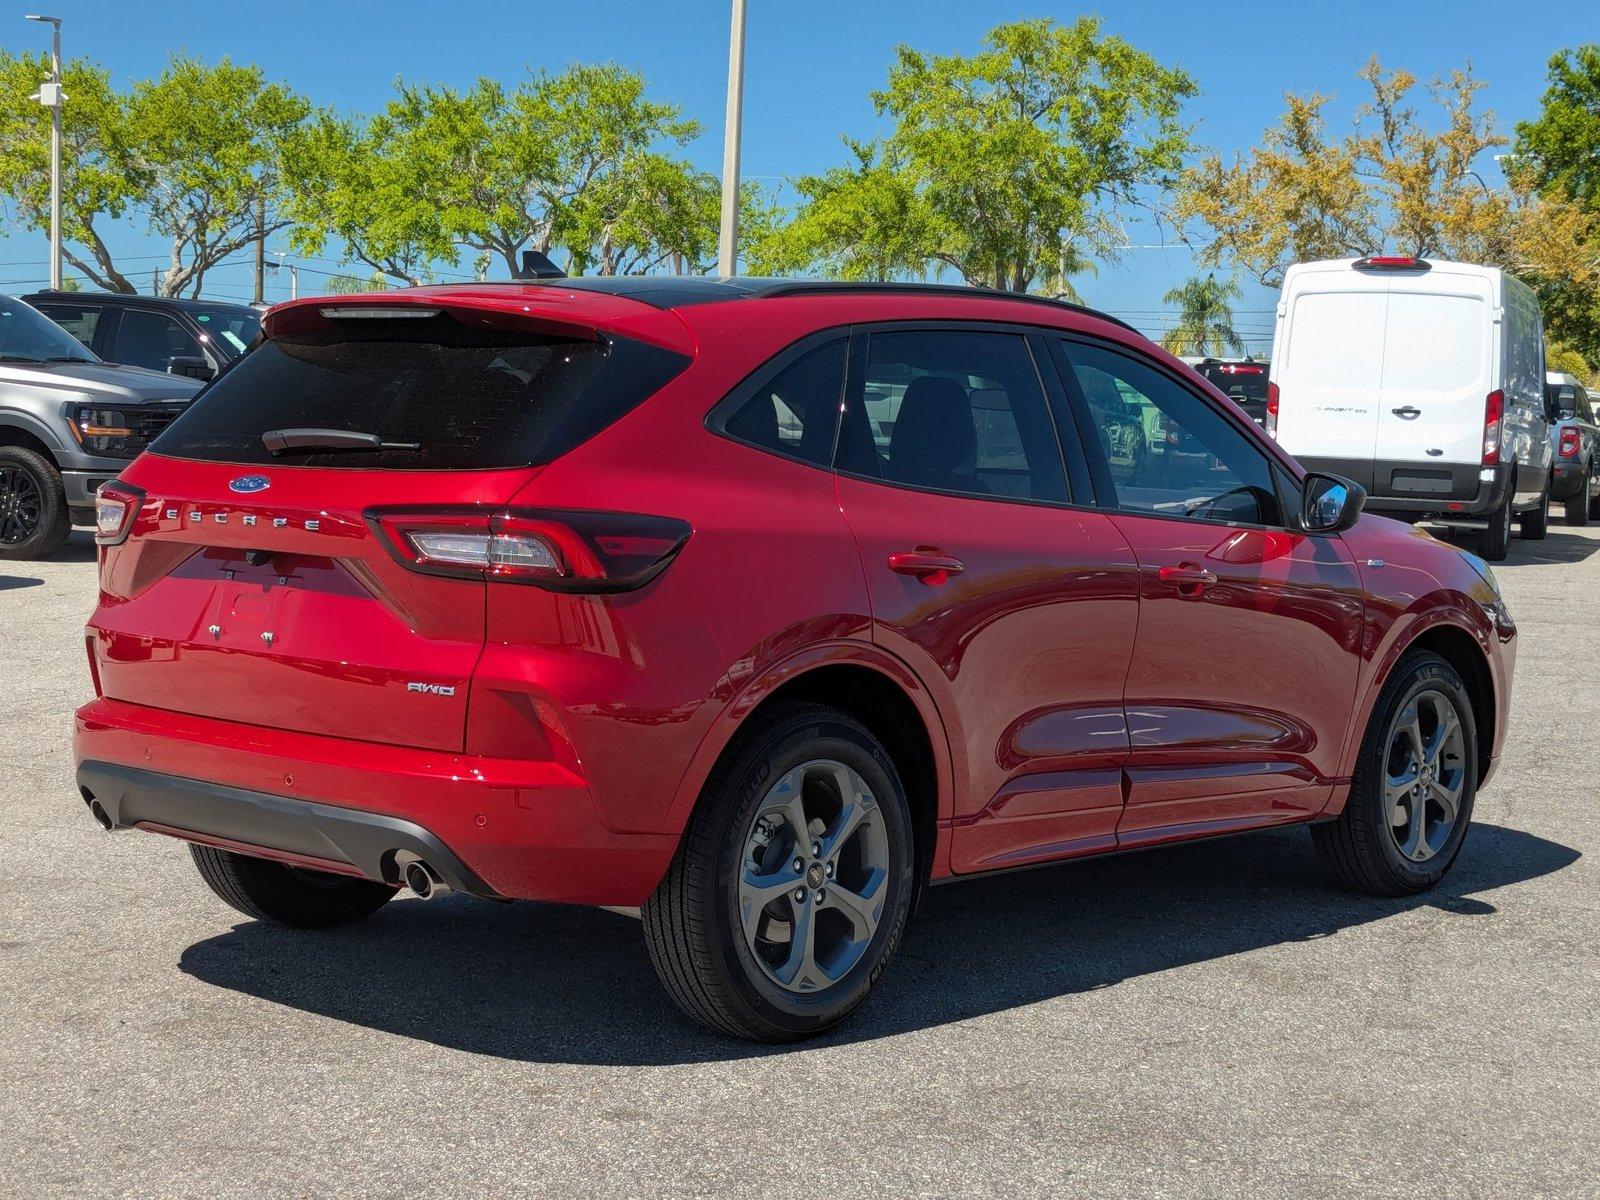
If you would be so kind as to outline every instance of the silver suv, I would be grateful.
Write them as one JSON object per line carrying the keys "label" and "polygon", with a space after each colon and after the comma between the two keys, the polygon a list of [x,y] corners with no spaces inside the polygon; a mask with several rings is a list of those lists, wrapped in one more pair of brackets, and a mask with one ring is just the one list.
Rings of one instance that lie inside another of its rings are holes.
{"label": "silver suv", "polygon": [[73,337],[24,302],[0,294],[0,559],[32,559],[50,555],[67,540],[72,522],[92,524],[95,490],[131,461],[178,414],[201,386],[195,379],[103,363]]}

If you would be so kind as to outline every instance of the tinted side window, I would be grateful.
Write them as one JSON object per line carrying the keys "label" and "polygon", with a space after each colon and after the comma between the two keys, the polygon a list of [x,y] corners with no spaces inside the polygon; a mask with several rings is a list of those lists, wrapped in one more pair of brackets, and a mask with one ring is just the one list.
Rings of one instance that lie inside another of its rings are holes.
{"label": "tinted side window", "polygon": [[173,356],[205,357],[200,345],[178,322],[166,314],[136,309],[124,310],[117,334],[115,347],[110,356],[116,362],[164,372]]}
{"label": "tinted side window", "polygon": [[843,390],[848,341],[841,336],[801,354],[771,374],[741,389],[732,402],[733,410],[721,419],[721,429],[734,439],[825,467],[831,458],[841,395]]}
{"label": "tinted side window", "polygon": [[1012,334],[930,330],[876,333],[870,337],[861,395],[849,398],[838,463],[840,469],[908,485],[970,495],[1054,501],[1069,499],[1058,443],[1032,356],[1023,337]]}
{"label": "tinted side window", "polygon": [[36,305],[39,310],[54,321],[84,345],[92,349],[96,330],[101,312],[101,308],[72,304],[53,303]]}
{"label": "tinted side window", "polygon": [[1244,524],[1281,525],[1281,515],[1269,459],[1247,436],[1198,396],[1152,367],[1132,357],[1097,346],[1066,341],[1064,347],[1085,401],[1095,440],[1115,488],[1114,505],[1125,510]]}

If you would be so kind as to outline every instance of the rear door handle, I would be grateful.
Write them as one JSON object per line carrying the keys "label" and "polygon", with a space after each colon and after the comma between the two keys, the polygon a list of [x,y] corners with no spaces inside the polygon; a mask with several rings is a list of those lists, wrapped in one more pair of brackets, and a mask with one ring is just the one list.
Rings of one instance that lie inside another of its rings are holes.
{"label": "rear door handle", "polygon": [[1214,572],[1195,565],[1186,563],[1173,566],[1164,566],[1159,568],[1158,577],[1161,582],[1175,586],[1180,596],[1187,598],[1197,598],[1201,596],[1205,588],[1216,583],[1218,578]]}
{"label": "rear door handle", "polygon": [[920,549],[914,551],[895,552],[888,556],[887,565],[892,572],[914,577],[926,585],[935,586],[946,582],[949,577],[964,572],[964,564],[959,560],[934,550]]}
{"label": "rear door handle", "polygon": [[1407,405],[1390,410],[1393,414],[1406,420],[1410,420],[1414,419],[1422,414],[1422,410],[1412,405]]}

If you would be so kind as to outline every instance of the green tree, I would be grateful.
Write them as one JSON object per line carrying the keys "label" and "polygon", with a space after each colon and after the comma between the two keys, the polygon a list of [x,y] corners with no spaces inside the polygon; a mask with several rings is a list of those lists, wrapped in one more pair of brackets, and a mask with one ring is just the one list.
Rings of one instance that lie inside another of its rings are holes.
{"label": "green tree", "polygon": [[449,170],[445,164],[426,159],[427,146],[417,148],[391,137],[386,125],[321,113],[291,138],[285,152],[286,215],[293,221],[288,242],[301,255],[319,255],[330,239],[338,242],[343,259],[357,262],[383,277],[409,286],[429,280],[433,263],[455,259],[456,247],[436,198],[422,186],[425,180]]}
{"label": "green tree", "polygon": [[[143,211],[151,231],[170,240],[171,256],[161,284],[166,295],[199,291],[208,270],[258,237],[282,229],[280,155],[285,138],[306,118],[310,104],[286,88],[265,82],[258,68],[237,66],[225,60],[213,67],[182,57],[173,59],[158,79],[136,83],[129,93],[118,93],[102,68],[79,60],[64,67],[64,86],[69,98],[63,113],[63,255],[69,263],[100,288],[124,292],[136,291],[103,239],[104,225]],[[45,71],[42,57],[0,55],[0,193],[9,198],[7,213],[14,224],[48,235],[49,113],[27,98]]]}
{"label": "green tree", "polygon": [[1491,186],[1479,169],[1484,158],[1507,141],[1496,130],[1492,114],[1476,110],[1476,95],[1483,85],[1462,70],[1428,86],[1442,119],[1436,124],[1424,120],[1410,101],[1416,78],[1403,71],[1385,73],[1375,59],[1360,72],[1371,97],[1358,111],[1355,129],[1341,139],[1329,138],[1324,112],[1331,99],[1327,95],[1289,96],[1285,117],[1266,132],[1261,146],[1226,163],[1214,152],[1184,172],[1174,216],[1199,230],[1199,258],[1205,266],[1236,264],[1273,287],[1291,262],[1382,252],[1442,256],[1499,266],[1532,279],[1593,275],[1581,250],[1593,224],[1574,205],[1558,197],[1539,195],[1526,172],[1512,170],[1504,186]]}
{"label": "green tree", "polygon": [[[63,255],[65,260],[101,289],[132,293],[136,287],[119,269],[102,236],[107,225],[128,216],[148,195],[149,173],[133,152],[127,98],[113,90],[107,72],[86,60],[72,60],[63,66],[63,84],[69,100],[63,112]],[[48,55],[12,55],[0,50],[0,215],[15,229],[48,238],[50,221],[50,112],[29,97],[48,73]]]}
{"label": "green tree", "polygon": [[1589,221],[1571,270],[1547,272],[1539,287],[1548,328],[1587,360],[1592,370],[1600,364],[1600,274],[1600,44],[1589,44],[1555,54],[1549,62],[1548,83],[1537,119],[1517,125],[1513,161],[1542,199],[1554,204],[1576,206]]}
{"label": "green tree", "polygon": [[152,230],[171,241],[171,261],[161,285],[166,295],[199,294],[207,271],[259,238],[267,237],[289,224],[280,202],[283,198],[282,161],[285,146],[312,111],[309,102],[282,85],[267,83],[258,67],[236,65],[226,58],[214,66],[177,56],[158,79],[136,84],[128,103],[132,148],[149,181],[143,200]]}
{"label": "green tree", "polygon": [[[1190,77],[1111,35],[1102,35],[1099,20],[1084,17],[1065,27],[1041,18],[992,28],[976,55],[929,56],[906,46],[898,48],[886,88],[872,94],[879,113],[894,124],[881,146],[851,145],[856,165],[796,182],[802,197],[795,244],[825,270],[860,277],[922,272],[928,263],[954,270],[970,283],[1024,292],[1042,280],[1060,290],[1062,267],[1112,255],[1122,239],[1116,215],[1130,205],[1154,205],[1151,193],[1171,183],[1189,146],[1189,129],[1180,121],[1182,103],[1197,91]],[[878,230],[887,234],[887,250],[873,246]]]}
{"label": "green tree", "polygon": [[841,280],[880,282],[907,276],[925,278],[937,250],[932,213],[909,172],[898,161],[887,157],[883,145],[844,139],[855,164],[832,168],[820,175],[800,176],[791,182],[801,200],[793,220],[775,228],[771,237],[756,247],[749,265],[750,273],[779,275],[814,270]]}
{"label": "green tree", "polygon": [[1242,295],[1239,285],[1233,280],[1218,282],[1214,274],[1203,278],[1195,277],[1167,292],[1162,299],[1165,304],[1179,306],[1179,319],[1162,337],[1161,344],[1174,355],[1219,355],[1243,351],[1243,341],[1233,327],[1233,314],[1231,303]]}
{"label": "green tree", "polygon": [[576,268],[621,273],[649,270],[670,262],[701,262],[706,256],[705,203],[714,181],[671,153],[699,135],[699,124],[683,117],[678,107],[648,98],[643,77],[614,65],[576,65],[558,74],[535,73],[514,88],[483,78],[467,90],[403,84],[383,111],[367,121],[322,117],[295,140],[288,160],[297,251],[315,254],[330,238],[341,242],[345,256],[407,283],[424,279],[431,265],[471,250],[476,261],[496,261],[514,275],[523,249],[564,250]]}

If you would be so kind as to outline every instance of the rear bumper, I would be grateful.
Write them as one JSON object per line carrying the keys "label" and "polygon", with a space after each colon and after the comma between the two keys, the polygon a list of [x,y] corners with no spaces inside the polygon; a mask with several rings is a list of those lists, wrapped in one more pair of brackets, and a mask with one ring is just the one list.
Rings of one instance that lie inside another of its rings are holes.
{"label": "rear bumper", "polygon": [[194,716],[99,698],[76,713],[74,743],[79,785],[99,800],[115,827],[135,827],[271,858],[395,883],[394,855],[404,851],[426,860],[452,888],[483,896],[638,907],[653,891],[677,847],[675,836],[615,833],[602,823],[584,780],[559,763],[478,757],[269,729]]}
{"label": "rear bumper", "polygon": [[301,864],[397,883],[396,854],[403,851],[427,862],[452,889],[494,899],[499,895],[426,828],[401,818],[239,789],[162,773],[88,760],[77,769],[77,782],[86,802],[98,803],[112,829],[144,828],[230,849],[272,851],[274,856]]}
{"label": "rear bumper", "polygon": [[1565,460],[1557,459],[1552,470],[1551,494],[1553,499],[1566,499],[1577,494],[1582,486],[1586,476],[1583,464],[1575,460]]}
{"label": "rear bumper", "polygon": [[[1297,460],[1309,471],[1333,473],[1360,481],[1369,491],[1364,509],[1413,521],[1482,520],[1504,501],[1511,478],[1510,463],[1486,469],[1473,464],[1438,464],[1361,461],[1296,455]],[[1395,494],[1393,483],[1401,479],[1412,485],[1405,494]],[[1437,494],[1420,494],[1423,487],[1438,487]]]}

